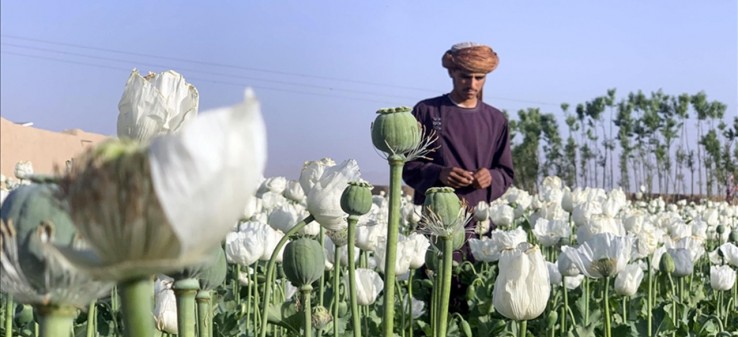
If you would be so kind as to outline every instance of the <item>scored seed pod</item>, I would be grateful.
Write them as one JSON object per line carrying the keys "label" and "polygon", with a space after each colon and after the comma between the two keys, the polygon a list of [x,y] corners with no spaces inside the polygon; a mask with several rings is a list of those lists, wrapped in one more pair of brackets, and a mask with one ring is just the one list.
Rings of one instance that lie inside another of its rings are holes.
{"label": "scored seed pod", "polygon": [[449,187],[433,187],[426,190],[426,198],[424,202],[423,212],[426,217],[430,216],[431,211],[440,222],[440,225],[448,228],[458,223],[462,204],[458,196],[454,193],[454,189]]}
{"label": "scored seed pod", "polygon": [[283,267],[286,277],[294,286],[299,288],[305,285],[311,284],[319,279],[323,274],[325,267],[325,256],[324,251],[320,244],[315,240],[308,238],[302,238],[291,241],[285,246],[283,254]]}
{"label": "scored seed pod", "polygon": [[343,211],[350,215],[360,216],[368,213],[372,205],[372,185],[364,181],[350,181],[342,193],[340,203]]}
{"label": "scored seed pod", "polygon": [[403,154],[411,151],[417,148],[421,140],[421,132],[419,124],[416,118],[410,113],[411,109],[408,107],[396,107],[392,108],[381,109],[377,111],[377,116],[371,126],[372,143],[378,149],[383,152],[391,154]]}

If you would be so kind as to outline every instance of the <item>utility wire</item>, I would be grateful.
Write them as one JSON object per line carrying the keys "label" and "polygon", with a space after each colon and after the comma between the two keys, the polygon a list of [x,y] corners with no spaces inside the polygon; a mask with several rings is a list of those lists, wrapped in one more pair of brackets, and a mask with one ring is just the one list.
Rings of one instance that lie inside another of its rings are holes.
{"label": "utility wire", "polygon": [[[360,94],[398,98],[405,100],[414,100],[418,98],[414,97],[391,95],[381,93],[331,87],[275,80],[224,73],[211,72],[189,68],[176,67],[176,71],[184,73],[202,73],[210,75],[255,81],[260,81],[269,83],[323,89],[331,91],[337,91]],[[129,60],[95,56],[52,49],[32,47],[2,42],[1,45],[44,52],[48,52],[101,60],[130,64],[136,62]],[[138,64],[167,69],[173,68],[170,66],[144,62]],[[189,75],[187,78],[191,78]]]}
{"label": "utility wire", "polygon": [[[341,98],[386,104],[388,105],[397,104],[396,102],[392,102],[358,97],[354,97],[326,94],[279,88],[243,83],[229,82],[204,78],[188,77],[189,80],[194,81],[208,82],[217,84],[241,87],[241,88],[249,86],[261,90],[269,90],[308,95],[335,98]],[[1,50],[0,53],[5,54],[40,59],[51,61],[73,64],[84,66],[94,67],[128,72],[130,69],[105,65],[94,64],[86,62],[81,62],[44,56],[24,54],[5,50]]]}
{"label": "utility wire", "polygon": [[[359,84],[402,89],[420,91],[427,93],[438,91],[433,89],[413,87],[348,79],[290,72],[279,71],[228,64],[172,57],[141,53],[130,52],[119,50],[77,44],[45,40],[6,34],[0,34],[0,37],[46,44],[69,47],[99,51],[104,52],[172,60],[181,62],[185,62],[225,68],[253,71],[290,76],[336,81]],[[513,98],[508,98],[491,95],[489,97],[498,100],[541,105],[559,106],[560,104],[556,103]],[[396,96],[384,94],[372,93],[358,91],[347,89],[328,88],[331,90],[342,90],[352,92],[410,99],[410,97]],[[287,82],[281,82],[284,84],[306,86],[302,84]],[[229,74],[222,76],[238,77],[235,75]],[[260,79],[265,81],[280,82],[278,81]],[[32,47],[22,47],[25,48],[34,48]]]}

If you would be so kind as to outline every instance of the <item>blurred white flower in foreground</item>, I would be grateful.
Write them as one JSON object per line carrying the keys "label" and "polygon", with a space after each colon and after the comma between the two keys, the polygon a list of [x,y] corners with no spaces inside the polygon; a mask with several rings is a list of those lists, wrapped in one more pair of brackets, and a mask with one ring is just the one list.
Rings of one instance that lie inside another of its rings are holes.
{"label": "blurred white flower in foreground", "polygon": [[245,205],[253,197],[266,163],[266,132],[259,105],[251,90],[247,90],[243,103],[201,114],[178,133],[155,138],[148,146],[121,140],[111,140],[94,147],[73,164],[71,172],[63,177],[61,185],[70,203],[71,214],[80,234],[88,240],[92,249],[85,254],[66,254],[77,264],[106,279],[121,280],[174,270],[200,261],[222,242],[228,232],[242,215]]}
{"label": "blurred white flower in foreground", "polygon": [[182,75],[171,70],[157,74],[151,72],[145,76],[141,76],[135,68],[129,78],[118,106],[119,112],[117,123],[117,133],[119,138],[127,138],[147,142],[154,137],[175,132],[182,128],[189,120],[197,115],[199,102],[199,93],[194,86],[186,82]]}

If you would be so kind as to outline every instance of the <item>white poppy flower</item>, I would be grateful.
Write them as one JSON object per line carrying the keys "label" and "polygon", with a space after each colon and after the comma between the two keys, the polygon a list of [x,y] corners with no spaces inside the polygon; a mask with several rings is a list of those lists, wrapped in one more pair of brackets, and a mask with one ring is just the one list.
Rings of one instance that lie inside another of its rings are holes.
{"label": "white poppy flower", "polygon": [[193,85],[186,82],[183,76],[176,72],[171,70],[160,73],[151,73],[142,77],[135,68],[131,74],[126,84],[125,89],[118,106],[119,112],[117,123],[117,133],[119,138],[127,138],[147,142],[157,136],[176,132],[198,114],[199,93]]}
{"label": "white poppy flower", "polygon": [[620,295],[625,296],[633,296],[637,291],[644,276],[643,271],[638,264],[627,264],[617,275],[615,279],[614,286],[615,291]]}
{"label": "white poppy flower", "polygon": [[331,167],[336,165],[335,161],[330,158],[325,158],[315,161],[309,161],[305,162],[301,171],[299,182],[305,193],[309,192],[312,188],[320,179],[324,171],[327,167]]}
{"label": "white poppy flower", "polygon": [[570,290],[577,289],[581,284],[585,276],[583,274],[579,274],[579,275],[571,277],[563,277],[563,281],[566,288]]}
{"label": "white poppy flower", "polygon": [[[277,245],[284,235],[284,233],[278,230],[276,230],[267,224],[255,221],[252,221],[240,224],[240,232],[244,232],[248,235],[253,236],[264,246],[259,258],[260,261],[268,261],[276,248]],[[281,263],[282,261],[283,253],[286,243],[276,257],[276,262]],[[258,250],[254,252],[258,254]]]}
{"label": "white poppy flower", "polygon": [[367,225],[358,227],[356,233],[356,246],[365,251],[370,252],[375,251],[380,239],[386,237],[387,228],[387,224],[377,223]]}
{"label": "white poppy flower", "polygon": [[259,260],[264,250],[264,242],[260,240],[260,237],[249,230],[245,231],[231,232],[227,234],[225,241],[225,249],[226,259],[228,263],[237,264],[244,266],[249,266]]}
{"label": "white poppy flower", "polygon": [[414,252],[411,256],[410,267],[412,269],[417,269],[425,264],[425,256],[427,251],[430,246],[430,242],[426,236],[416,233],[411,233],[407,238],[408,244],[413,247]]}
{"label": "white poppy flower", "polygon": [[545,202],[549,202],[561,205],[561,201],[564,195],[566,187],[563,182],[559,177],[555,176],[548,176],[543,179],[539,193],[541,200]]}
{"label": "white poppy flower", "polygon": [[693,263],[696,263],[698,259],[704,255],[705,251],[704,242],[698,238],[689,236],[690,237],[684,237],[676,241],[666,241],[664,245],[668,248],[683,248],[687,249],[690,253]]}
{"label": "white poppy flower", "polygon": [[501,253],[505,250],[517,247],[520,243],[527,242],[527,234],[521,227],[517,227],[514,229],[509,231],[499,230],[493,230],[490,234],[490,238],[482,237],[481,239],[471,238],[468,242],[473,255],[478,261],[491,262],[498,261]]}
{"label": "white poppy flower", "polygon": [[[356,291],[357,302],[361,305],[370,305],[374,303],[384,286],[384,282],[378,273],[370,269],[362,268],[355,269]],[[347,272],[345,275],[345,284],[349,284],[349,276]]]}
{"label": "white poppy flower", "polygon": [[722,254],[722,255],[726,263],[734,267],[738,267],[738,246],[732,243],[725,243],[718,247],[718,249]]}
{"label": "white poppy flower", "polygon": [[157,330],[171,334],[178,334],[176,297],[172,288],[173,282],[171,278],[164,276],[166,278],[157,278],[154,288],[154,301],[155,305],[153,310],[153,314]]}
{"label": "white poppy flower", "polygon": [[263,180],[256,193],[257,197],[261,197],[262,193],[271,192],[278,194],[282,194],[285,189],[286,189],[287,185],[287,178],[283,177],[270,177]]}
{"label": "white poppy flower", "polygon": [[732,289],[734,284],[736,281],[736,271],[726,264],[721,266],[710,266],[710,282],[711,286],[714,290],[723,291]]}
{"label": "white poppy flower", "polygon": [[29,161],[20,161],[15,164],[14,176],[19,179],[25,184],[29,183],[27,179],[34,174],[33,164]]}
{"label": "white poppy flower", "polygon": [[545,261],[546,265],[549,275],[549,280],[551,285],[561,285],[562,281],[562,276],[558,269],[558,265],[551,262]]}
{"label": "white poppy flower", "polygon": [[484,221],[488,220],[490,215],[489,208],[490,204],[485,201],[480,201],[474,208],[473,212],[474,216],[477,221]]}
{"label": "white poppy flower", "polygon": [[562,247],[562,252],[567,255],[583,274],[589,277],[594,278],[612,277],[622,270],[630,260],[633,243],[631,238],[621,236],[617,236],[611,233],[601,233],[595,235],[576,249],[569,247]]}
{"label": "white poppy flower", "polygon": [[576,233],[578,242],[583,242],[588,240],[596,234],[605,233],[611,233],[617,236],[625,236],[625,231],[622,222],[618,219],[602,214],[592,214],[586,223],[577,227]]}
{"label": "white poppy flower", "polygon": [[[415,254],[414,244],[407,241],[407,239],[404,235],[399,234],[396,254],[395,269],[396,275],[407,273],[410,269],[410,265],[413,259],[413,254]],[[382,273],[385,273],[386,250],[386,237],[380,237],[375,251],[374,258],[377,266]]]}
{"label": "white poppy flower", "polygon": [[508,319],[519,320],[533,320],[542,314],[547,305],[551,289],[547,267],[539,248],[523,242],[517,248],[504,251],[499,259],[499,272],[494,286],[493,303],[495,310]]}
{"label": "white poppy flower", "polygon": [[572,249],[576,249],[568,246],[562,246],[562,253],[558,255],[557,266],[559,272],[563,277],[567,277],[567,279],[573,277],[577,276],[582,275],[581,271],[580,271],[578,266],[573,262],[569,255],[564,253],[565,250]]}
{"label": "white poppy flower", "polygon": [[515,211],[512,207],[507,204],[499,202],[492,202],[489,207],[488,210],[490,218],[490,221],[498,227],[507,227],[511,226],[515,217]]}
{"label": "white poppy flower", "polygon": [[267,223],[275,229],[286,233],[289,230],[305,218],[305,212],[297,206],[287,203],[272,209],[269,214]]}
{"label": "white poppy flower", "polygon": [[[324,239],[324,247],[326,259],[331,265],[335,264],[335,255],[336,245],[330,237],[326,235]],[[348,246],[344,244],[338,247],[339,251],[340,264],[344,266],[348,265]],[[354,263],[358,262],[360,251],[359,247],[354,247]]]}
{"label": "white poppy flower", "polygon": [[355,160],[349,159],[338,165],[325,168],[323,173],[315,184],[307,193],[307,209],[317,222],[327,229],[337,231],[344,227],[346,215],[340,205],[340,199],[344,189],[348,186],[348,182],[358,180],[360,175],[358,164]]}
{"label": "white poppy flower", "polygon": [[538,218],[533,229],[533,233],[542,246],[549,247],[556,245],[563,239],[569,237],[571,233],[571,229],[567,220],[550,220],[543,218]]}
{"label": "white poppy flower", "polygon": [[[513,186],[508,189],[500,198],[502,200],[506,200],[510,205],[514,205],[514,218],[516,219],[522,217],[527,211],[531,205],[533,199],[531,195],[525,190],[519,189]],[[490,214],[492,214],[492,210],[490,210]]]}
{"label": "white poppy flower", "polygon": [[302,187],[299,182],[300,181],[294,180],[288,180],[286,187],[283,192],[284,197],[299,204],[304,204],[306,196],[304,191]]}

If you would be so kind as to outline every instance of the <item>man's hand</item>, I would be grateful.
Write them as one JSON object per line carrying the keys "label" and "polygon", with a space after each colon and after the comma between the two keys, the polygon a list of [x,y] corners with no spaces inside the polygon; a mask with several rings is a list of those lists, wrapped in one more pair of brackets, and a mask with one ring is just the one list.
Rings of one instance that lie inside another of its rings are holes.
{"label": "man's hand", "polygon": [[486,188],[490,186],[492,182],[492,178],[490,173],[487,168],[481,168],[473,174],[474,181],[473,179],[473,186],[477,189],[481,189]]}
{"label": "man's hand", "polygon": [[465,170],[458,167],[448,167],[443,169],[442,169],[439,176],[439,180],[445,185],[454,188],[458,188],[465,187],[471,185],[475,181],[473,173]]}

